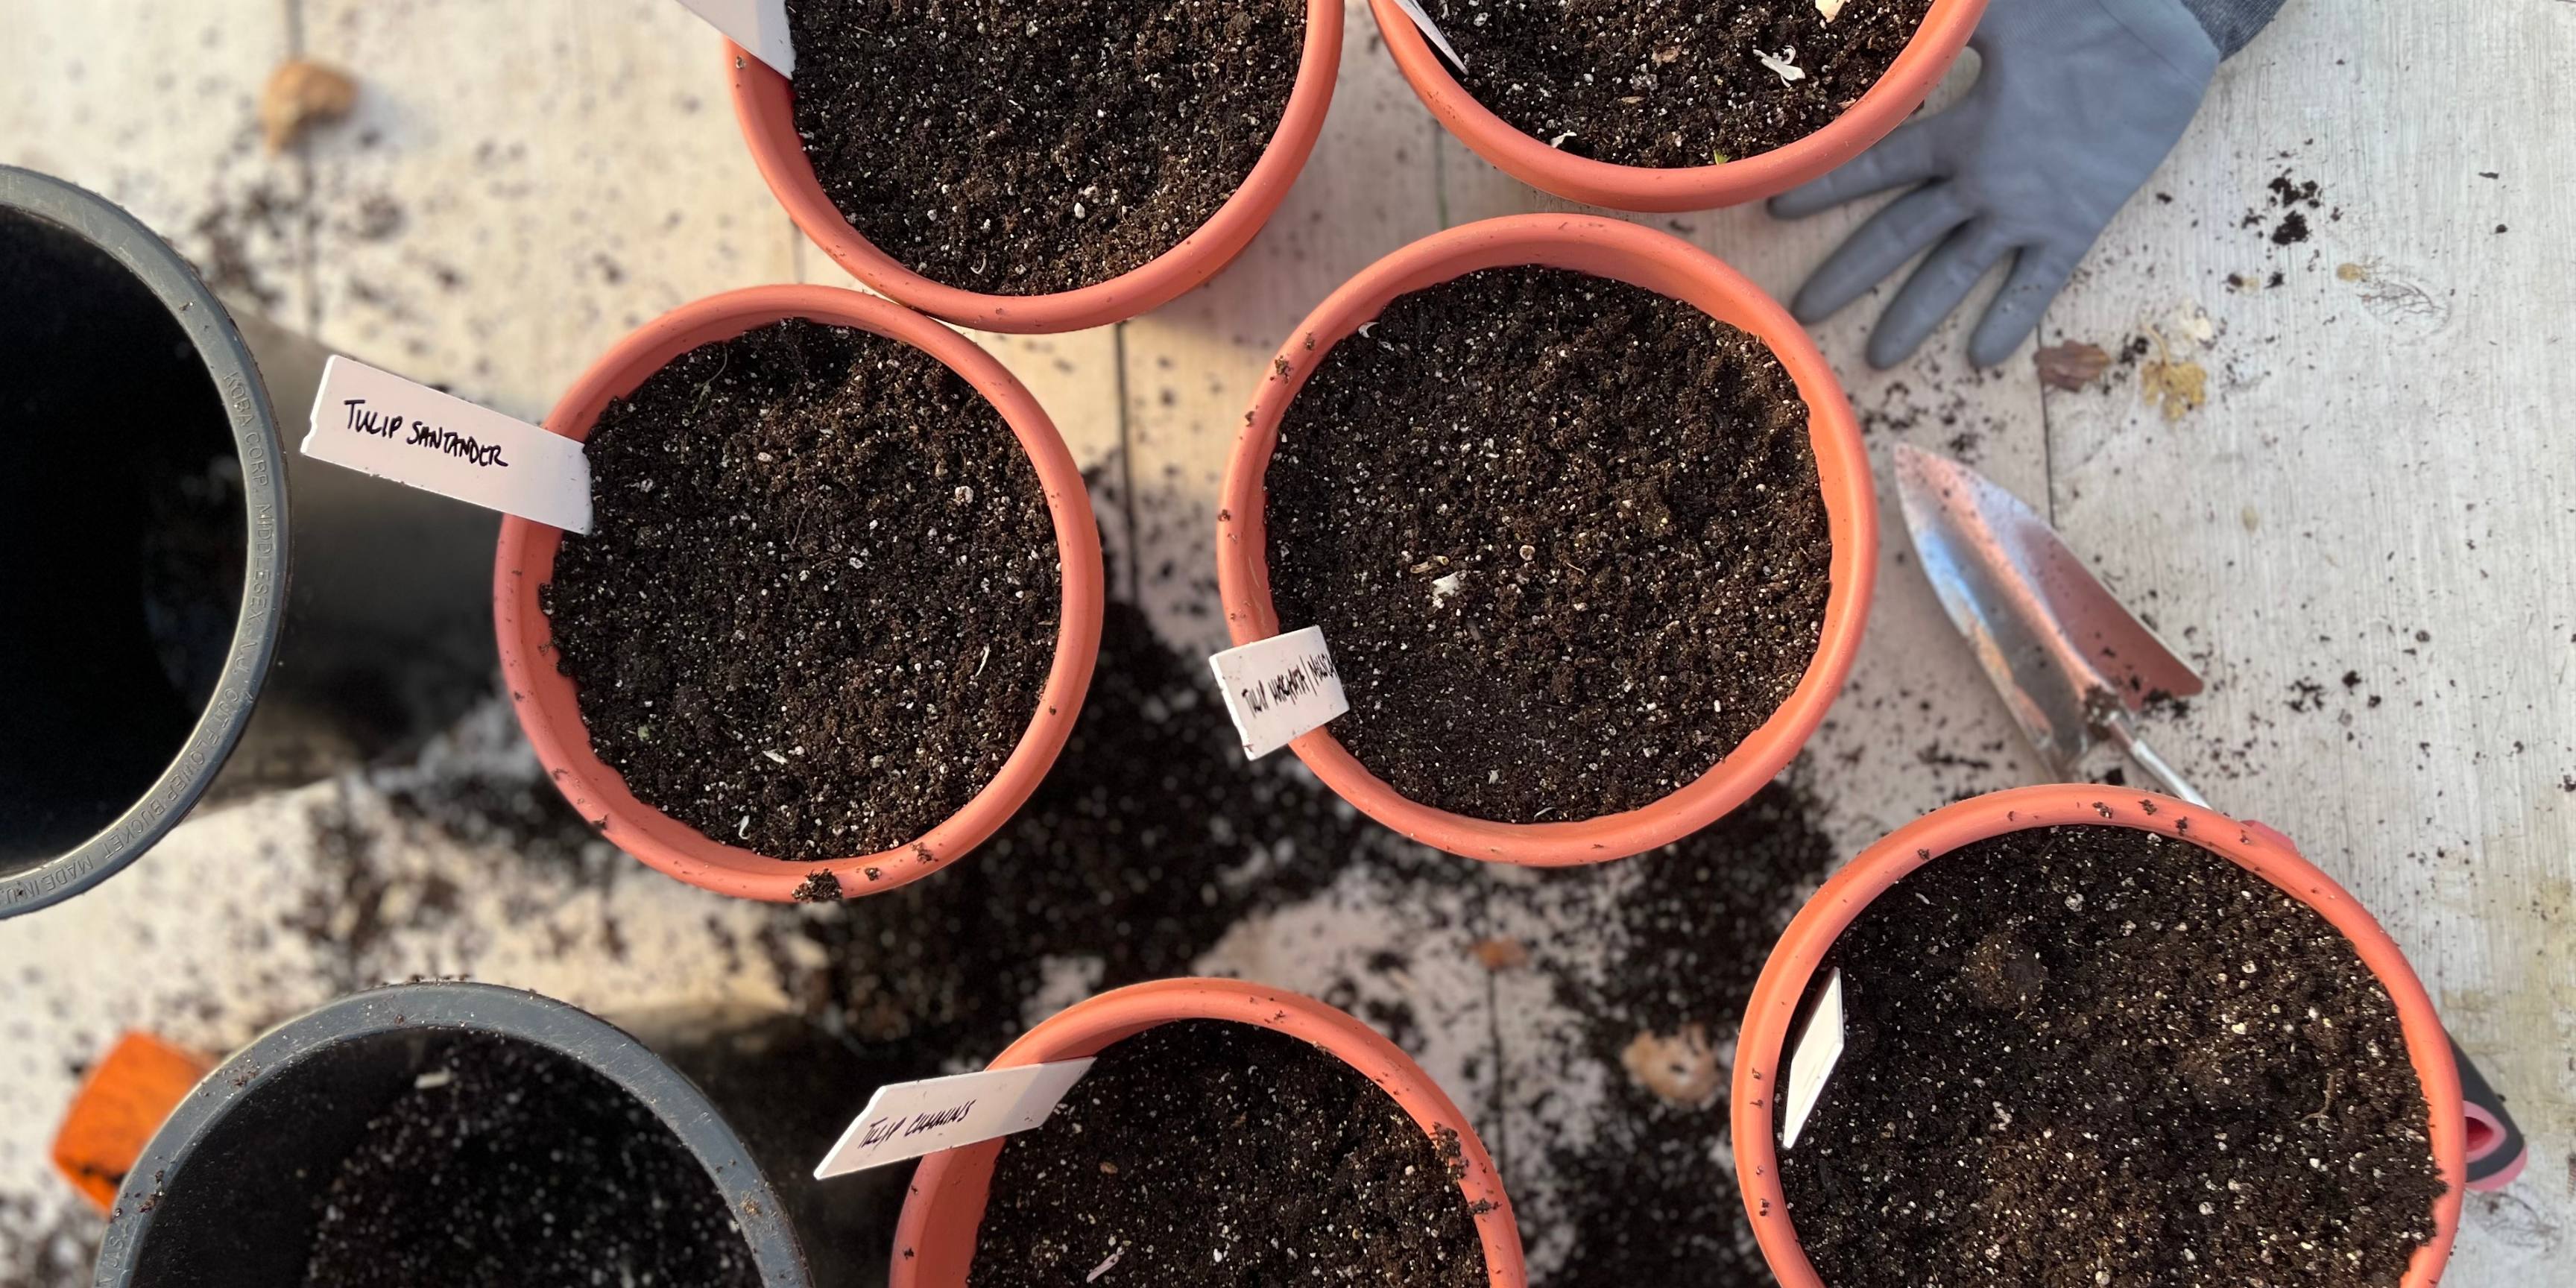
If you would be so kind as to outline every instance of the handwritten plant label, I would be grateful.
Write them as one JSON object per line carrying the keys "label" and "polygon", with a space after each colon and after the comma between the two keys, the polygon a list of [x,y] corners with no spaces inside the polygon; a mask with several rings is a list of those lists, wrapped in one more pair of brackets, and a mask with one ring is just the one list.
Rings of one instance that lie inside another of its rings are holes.
{"label": "handwritten plant label", "polygon": [[1248,759],[1259,759],[1348,711],[1348,704],[1320,628],[1312,626],[1215,654],[1209,660]]}
{"label": "handwritten plant label", "polygon": [[682,4],[735,43],[783,75],[793,77],[793,54],[785,0],[681,0]]}
{"label": "handwritten plant label", "polygon": [[327,361],[301,451],[309,457],[577,533],[588,533],[591,523],[589,468],[581,443],[336,354]]}
{"label": "handwritten plant label", "polygon": [[1404,10],[1431,43],[1454,65],[1462,69],[1466,67],[1465,61],[1452,47],[1433,20],[1417,0],[1394,0],[1398,7]]}
{"label": "handwritten plant label", "polygon": [[1788,1066],[1787,1097],[1782,1149],[1793,1148],[1808,1118],[1817,1103],[1846,1043],[1841,970],[1831,972],[1826,986],[1792,1046]]}
{"label": "handwritten plant label", "polygon": [[1094,1059],[1084,1059],[989,1070],[963,1075],[879,1087],[864,1110],[814,1169],[814,1178],[821,1179],[916,1158],[939,1151],[978,1143],[1039,1126],[1094,1063]]}

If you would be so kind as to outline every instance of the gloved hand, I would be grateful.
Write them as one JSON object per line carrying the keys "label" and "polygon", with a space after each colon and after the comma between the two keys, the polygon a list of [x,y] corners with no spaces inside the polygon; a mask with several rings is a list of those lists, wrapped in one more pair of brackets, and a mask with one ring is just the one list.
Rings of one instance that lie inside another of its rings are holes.
{"label": "gloved hand", "polygon": [[1794,316],[1809,324],[1839,311],[1926,248],[1939,244],[1883,313],[1867,347],[1871,364],[1882,369],[1906,360],[1997,262],[2017,257],[2006,284],[1974,332],[1969,357],[1979,367],[1999,365],[2034,330],[2047,306],[2116,212],[2149,177],[2188,126],[2215,74],[2222,52],[2183,0],[1993,0],[1970,44],[1982,57],[1979,78],[1965,100],[1943,113],[1909,123],[1847,165],[1770,202],[1773,215],[1794,219],[1889,188],[1922,184],[1868,221],[1811,276],[1792,302]]}

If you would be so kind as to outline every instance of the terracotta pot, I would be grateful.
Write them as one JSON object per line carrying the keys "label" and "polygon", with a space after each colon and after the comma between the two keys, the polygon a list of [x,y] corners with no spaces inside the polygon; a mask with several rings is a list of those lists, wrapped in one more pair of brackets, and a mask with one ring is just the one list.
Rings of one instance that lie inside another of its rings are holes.
{"label": "terracotta pot", "polygon": [[2455,1239],[2461,1210],[2466,1136],[2461,1085],[2449,1040],[2425,991],[2396,944],[2354,898],[2303,858],[2276,832],[2165,797],[2084,784],[2032,787],[1998,792],[1948,806],[1893,832],[1836,873],[1795,917],[1772,953],[1755,987],[1738,1041],[1731,1091],[1733,1146],[1743,1198],[1765,1258],[1783,1288],[1825,1288],[1799,1243],[1779,1176],[1771,1095],[1785,1065],[1784,1045],[1796,1011],[1820,962],[1841,933],[1878,897],[1906,875],[1962,846],[2015,831],[2063,825],[2128,827],[2182,839],[2241,866],[2314,910],[2347,938],[2392,999],[2431,1115],[2429,1130],[2433,1154],[2447,1188],[2434,1206],[2436,1236],[2413,1257],[2402,1288],[2428,1288],[2437,1282]]}
{"label": "terracotta pot", "polygon": [[723,894],[782,902],[818,868],[830,870],[852,896],[886,891],[937,870],[986,840],[1023,804],[1058,755],[1078,716],[1094,665],[1102,613],[1103,577],[1097,527],[1080,471],[1043,409],[1006,368],[967,339],[917,314],[848,290],[804,286],[750,288],[700,300],[664,315],[620,341],[567,391],[544,423],[551,432],[584,440],[603,409],[686,352],[788,317],[866,330],[922,349],[955,371],[997,408],[1029,456],[1046,495],[1061,563],[1062,595],[1056,653],[1031,724],[992,780],[964,808],[909,844],[880,853],[811,863],[783,861],[714,839],[637,799],[594,751],[583,724],[572,679],[558,669],[537,591],[551,579],[562,531],[512,516],[502,523],[493,578],[493,605],[503,674],[515,711],[539,758],[572,805],[612,843],[668,875]]}
{"label": "terracotta pot", "polygon": [[1520,131],[1471,98],[1410,18],[1391,0],[1370,0],[1391,55],[1422,101],[1449,131],[1490,163],[1528,184],[1568,200],[1632,211],[1679,211],[1731,206],[1766,198],[1832,171],[1882,139],[1919,107],[1946,74],[1981,18],[1987,0],[1936,0],[1919,31],[1888,71],[1862,98],[1826,127],[1773,151],[1720,164],[1681,168],[1629,167],[1568,154]]}
{"label": "terracotta pot", "polygon": [[1831,585],[1818,649],[1792,695],[1743,743],[1697,780],[1644,807],[1585,820],[1518,825],[1468,817],[1412,801],[1363,766],[1324,727],[1300,737],[1290,747],[1327,785],[1362,812],[1413,839],[1461,856],[1531,866],[1577,865],[1623,858],[1679,840],[1727,814],[1787,766],[1837,696],[1858,647],[1875,570],[1877,512],[1868,461],[1848,399],[1822,355],[1790,315],[1748,280],[1712,256],[1672,236],[1609,218],[1551,214],[1507,217],[1451,229],[1411,244],[1369,267],[1330,295],[1284,342],[1240,432],[1223,483],[1217,542],[1219,582],[1231,637],[1237,646],[1280,633],[1268,578],[1264,481],[1285,412],[1312,373],[1340,341],[1379,315],[1393,298],[1487,268],[1540,264],[1612,278],[1686,302],[1763,340],[1782,361],[1811,410],[1811,436],[1829,521]]}
{"label": "terracotta pot", "polygon": [[[1444,1127],[1456,1132],[1467,1174],[1459,1181],[1464,1202],[1493,1205],[1475,1219],[1493,1288],[1521,1288],[1527,1281],[1517,1223],[1497,1171],[1467,1118],[1414,1061],[1373,1029],[1338,1009],[1297,994],[1243,981],[1219,979],[1174,979],[1141,984],[1098,995],[1058,1013],[1029,1031],[991,1063],[997,1069],[1091,1056],[1127,1037],[1165,1023],[1188,1019],[1227,1020],[1281,1032],[1326,1049],[1386,1091],[1429,1134]],[[898,1225],[889,1288],[961,1288],[967,1281],[995,1164],[1004,1142],[997,1140],[929,1155],[918,1166]]]}
{"label": "terracotta pot", "polygon": [[959,325],[1005,333],[1059,333],[1111,324],[1147,313],[1212,278],[1245,248],[1277,209],[1315,147],[1332,97],[1340,58],[1344,18],[1342,0],[1310,0],[1300,69],[1286,109],[1262,157],[1242,185],[1204,226],[1149,263],[1107,281],[1060,293],[1021,296],[989,295],[932,282],[873,245],[851,225],[820,187],[795,126],[791,81],[730,41],[724,45],[738,122],[764,180],[800,229],[848,273],[894,300]]}

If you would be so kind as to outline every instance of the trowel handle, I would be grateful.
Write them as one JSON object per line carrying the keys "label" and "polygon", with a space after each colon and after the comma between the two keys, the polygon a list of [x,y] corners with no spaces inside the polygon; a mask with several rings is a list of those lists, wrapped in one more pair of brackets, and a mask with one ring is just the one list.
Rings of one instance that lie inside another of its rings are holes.
{"label": "trowel handle", "polygon": [[[2452,1037],[2449,1042],[2459,1074],[2466,1125],[2466,1183],[2472,1191],[2490,1191],[2506,1187],[2520,1175],[2529,1157],[2526,1139],[2505,1108],[2505,1102]],[[2285,834],[2258,822],[2246,821],[2240,824],[2247,832],[2296,852],[2297,846]]]}

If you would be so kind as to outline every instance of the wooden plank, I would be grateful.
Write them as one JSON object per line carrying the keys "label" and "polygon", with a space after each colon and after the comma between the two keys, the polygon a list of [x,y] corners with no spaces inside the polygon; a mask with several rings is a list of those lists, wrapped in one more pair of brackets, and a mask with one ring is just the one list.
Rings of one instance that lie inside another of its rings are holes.
{"label": "wooden plank", "polygon": [[[2109,233],[2089,282],[2050,315],[2052,336],[2104,345],[2156,334],[2208,373],[2208,406],[2170,420],[2141,401],[2134,370],[2108,391],[2049,395],[2055,514],[2073,542],[2202,666],[2213,686],[2161,748],[2223,808],[2278,825],[2374,910],[2412,957],[2454,1032],[2506,1094],[2535,1146],[2534,1166],[2508,1194],[2472,1197],[2450,1284],[2543,1283],[2576,1251],[2567,1228],[2576,1108],[2576,935],[2576,536],[2576,466],[2559,413],[2576,400],[2576,256],[2569,251],[2576,178],[2561,124],[2576,114],[2576,25],[2563,5],[2292,7],[2230,66],[2156,187],[2174,199],[2135,202]],[[2273,241],[2286,215],[2266,185],[2283,174],[2320,185],[2307,240]],[[2172,319],[2206,310],[2206,344]]]}
{"label": "wooden plank", "polygon": [[262,145],[256,119],[258,93],[271,69],[290,55],[288,0],[207,0],[174,11],[164,0],[88,0],[75,4],[9,0],[0,9],[11,73],[0,79],[0,162],[34,169],[89,188],[122,205],[188,256],[217,289],[252,296],[283,317],[302,318],[308,305],[311,241],[302,212],[305,178],[294,156],[271,156]]}
{"label": "wooden plank", "polygon": [[576,375],[623,334],[669,308],[725,289],[794,279],[793,235],[754,169],[734,123],[716,37],[682,7],[664,0],[592,0],[576,5],[499,6],[474,0],[427,0],[395,7],[358,0],[300,0],[307,53],[349,70],[362,85],[353,117],[309,140],[317,219],[316,336],[326,344],[523,416],[541,415]]}

